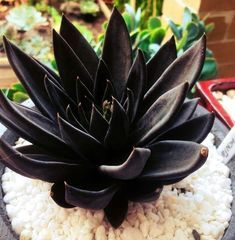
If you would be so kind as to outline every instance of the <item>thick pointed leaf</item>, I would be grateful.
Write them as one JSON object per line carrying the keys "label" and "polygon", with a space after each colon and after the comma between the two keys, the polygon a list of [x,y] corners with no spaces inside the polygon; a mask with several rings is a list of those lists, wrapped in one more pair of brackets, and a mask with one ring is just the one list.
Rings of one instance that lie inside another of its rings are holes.
{"label": "thick pointed leaf", "polygon": [[213,125],[214,121],[214,114],[212,113],[208,113],[203,115],[189,120],[173,128],[166,132],[162,135],[160,137],[158,140],[175,140],[190,141],[200,143],[204,140],[209,133]]}
{"label": "thick pointed leaf", "polygon": [[151,155],[148,161],[144,170],[139,178],[140,181],[142,179],[147,180],[162,181],[182,178],[187,176],[202,166],[205,162],[207,158],[208,154],[208,149],[201,145],[193,142],[179,141],[163,141],[157,143],[150,146],[151,151]]}
{"label": "thick pointed leaf", "polygon": [[112,97],[116,97],[117,96],[114,88],[111,82],[112,81],[107,80],[106,82],[106,86],[103,97],[102,98],[102,103],[104,103],[104,101],[112,101]]}
{"label": "thick pointed leaf", "polygon": [[103,98],[107,83],[107,80],[111,80],[111,77],[106,65],[102,59],[100,59],[96,75],[95,80],[94,89],[93,94],[94,92],[95,103],[99,105],[97,106],[102,106],[102,102]]}
{"label": "thick pointed leaf", "polygon": [[21,82],[27,91],[30,97],[38,109],[45,115],[51,119],[53,119],[56,117],[56,113],[44,87],[44,79],[45,75],[49,75],[49,73],[39,64],[32,58],[23,52],[13,44],[9,42],[6,38],[3,38],[5,48],[8,59],[12,67],[18,78]]}
{"label": "thick pointed leaf", "polygon": [[130,119],[131,123],[135,117],[139,104],[139,103],[143,96],[143,90],[146,83],[146,67],[145,63],[144,56],[141,50],[139,50],[136,58],[133,64],[128,77],[127,84],[127,88],[128,88],[133,92],[134,100],[134,105],[130,109],[129,111]]}
{"label": "thick pointed leaf", "polygon": [[78,106],[78,113],[80,122],[84,128],[88,130],[89,128],[89,122],[86,115],[83,107],[81,103],[79,103]]}
{"label": "thick pointed leaf", "polygon": [[101,114],[94,105],[93,105],[90,122],[89,130],[91,135],[95,137],[97,139],[102,143],[104,140],[105,136],[106,136],[109,125],[107,121]]}
{"label": "thick pointed leaf", "polygon": [[[12,102],[11,103],[8,99],[8,103],[17,109],[17,111],[18,111],[29,120],[31,121],[42,128],[43,129],[48,131],[57,136],[59,136],[59,130],[58,128],[53,121],[46,117],[36,110],[34,110],[25,106]],[[1,95],[1,92],[0,94]],[[1,97],[0,98],[1,100]]]}
{"label": "thick pointed leaf", "polygon": [[80,123],[78,119],[73,112],[69,104],[68,107],[66,109],[66,117],[69,123],[75,126],[81,130],[85,132],[87,132],[87,131],[84,126]]}
{"label": "thick pointed leaf", "polygon": [[160,97],[155,102],[141,119],[139,119],[136,125],[135,130],[132,137],[133,141],[137,142],[137,145],[140,146],[147,143],[157,136],[163,130],[166,125],[175,115],[178,111],[182,104],[186,96],[188,88],[188,83],[182,83],[182,84],[167,92]]}
{"label": "thick pointed leaf", "polygon": [[76,107],[76,103],[62,90],[52,82],[49,78],[45,77],[44,83],[45,85],[46,90],[50,99],[58,113],[60,113],[64,118],[66,115],[66,109],[68,105],[72,105],[75,109]]}
{"label": "thick pointed leaf", "polygon": [[[94,98],[92,94],[82,81],[81,81],[79,77],[76,81],[76,96],[77,102],[82,104],[83,107],[86,112],[91,108],[90,103],[94,101]],[[89,99],[89,101],[86,100]]]}
{"label": "thick pointed leaf", "polygon": [[104,43],[102,58],[106,63],[111,74],[112,79],[111,80],[115,89],[117,93],[117,99],[120,100],[124,92],[129,71],[131,67],[132,61],[132,52],[131,48],[130,37],[124,20],[121,15],[115,7],[114,9],[107,27]]}
{"label": "thick pointed leaf", "polygon": [[179,111],[173,120],[171,124],[170,122],[170,126],[169,128],[175,127],[183,123],[189,119],[191,118],[195,111],[197,107],[199,100],[199,98],[191,100],[184,102],[184,103]]}
{"label": "thick pointed leaf", "polygon": [[158,80],[147,92],[144,97],[144,102],[143,107],[145,111],[151,106],[154,101],[164,93],[178,85],[185,82],[189,82],[189,87],[191,88],[199,78],[204,62],[205,57],[206,45],[206,39],[205,34],[200,40],[185,52],[173,62],[161,76]]}
{"label": "thick pointed leaf", "polygon": [[134,98],[134,94],[131,89],[127,88],[127,98],[123,105],[123,108],[127,110],[126,111],[129,121],[131,121],[131,119],[135,119],[133,117],[133,110],[135,105]]}
{"label": "thick pointed leaf", "polygon": [[64,87],[70,97],[75,100],[76,98],[76,79],[79,77],[88,88],[88,89],[92,89],[92,86],[93,82],[91,77],[87,70],[80,60],[76,55],[74,52],[64,39],[55,31],[53,31],[53,39],[54,53],[59,72],[61,79],[62,77]]}
{"label": "thick pointed leaf", "polygon": [[112,105],[112,113],[107,134],[105,138],[105,144],[108,148],[113,150],[117,150],[121,148],[126,145],[125,144],[127,139],[129,128],[128,130],[129,126],[128,118],[125,112],[125,111],[120,104],[115,98],[113,98]]}
{"label": "thick pointed leaf", "polygon": [[88,209],[92,209],[96,210],[103,209],[108,205],[113,196],[119,188],[115,185],[113,185],[104,189],[98,190],[87,190],[78,188],[68,184],[69,183],[65,183],[65,198],[66,202],[72,205]]}
{"label": "thick pointed leaf", "polygon": [[95,77],[95,75],[99,60],[95,52],[91,46],[79,31],[63,14],[60,30],[60,33],[62,37],[66,40],[69,45],[73,50],[93,78]]}
{"label": "thick pointed leaf", "polygon": [[70,204],[68,204],[65,200],[65,186],[64,182],[58,182],[52,185],[50,194],[51,198],[55,201],[55,203],[64,208],[73,208],[74,206]]}
{"label": "thick pointed leaf", "polygon": [[19,152],[25,154],[46,154],[46,152],[36,146],[32,144],[28,144],[30,145],[16,146],[15,149]]}
{"label": "thick pointed leaf", "polygon": [[87,161],[96,164],[102,163],[105,159],[105,152],[103,147],[99,141],[87,133],[82,131],[75,127],[59,116],[58,115],[58,120],[62,137],[67,144],[76,152],[81,156],[87,159]]}
{"label": "thick pointed leaf", "polygon": [[149,202],[156,201],[160,196],[163,189],[163,187],[159,187],[161,188],[156,188],[154,191],[140,194],[136,193],[137,194],[130,196],[132,197],[128,197],[130,198],[128,199],[134,202]]}
{"label": "thick pointed leaf", "polygon": [[[54,152],[62,154],[63,157],[65,153],[66,154],[72,154],[71,149],[64,143],[62,139],[57,136],[53,133],[54,126],[48,121],[41,117],[37,114],[29,111],[25,114],[27,108],[20,108],[18,105],[17,107],[6,98],[2,92],[0,92],[0,121],[5,125],[11,129],[22,137],[40,147],[50,152]],[[27,114],[31,116],[31,118],[34,116],[34,120],[29,118]],[[39,121],[44,121],[40,126]]]}
{"label": "thick pointed leaf", "polygon": [[104,210],[106,216],[112,227],[117,228],[121,225],[125,218],[127,214],[128,208],[128,200],[125,195],[122,191],[120,191],[115,194],[110,202]]}
{"label": "thick pointed leaf", "polygon": [[63,161],[66,159],[61,159],[57,157],[52,157],[45,155],[46,161],[41,155],[41,159],[35,159],[27,156],[19,152],[6,143],[0,139],[0,151],[1,161],[10,168],[13,167],[12,169],[19,169],[23,174],[25,176],[32,178],[36,178],[44,181],[51,182],[62,181],[68,177],[74,174],[83,174],[85,171],[83,165],[79,165],[74,163],[69,163],[68,164],[69,160]]}
{"label": "thick pointed leaf", "polygon": [[167,68],[177,57],[177,53],[176,49],[174,35],[170,40],[166,42],[152,58],[148,61],[147,66],[148,79],[147,84],[147,89],[149,89],[158,79]]}
{"label": "thick pointed leaf", "polygon": [[126,161],[120,165],[112,165],[114,166],[108,165],[103,165],[99,166],[99,171],[100,171],[104,174],[112,178],[117,179],[125,180],[132,179],[138,176],[142,171],[151,153],[152,152],[148,149],[144,148],[134,148],[133,150]]}
{"label": "thick pointed leaf", "polygon": [[50,68],[44,64],[39,61],[40,60],[35,59],[49,74],[46,75],[59,87],[62,87],[63,83],[61,79],[57,74],[56,72],[55,72]]}

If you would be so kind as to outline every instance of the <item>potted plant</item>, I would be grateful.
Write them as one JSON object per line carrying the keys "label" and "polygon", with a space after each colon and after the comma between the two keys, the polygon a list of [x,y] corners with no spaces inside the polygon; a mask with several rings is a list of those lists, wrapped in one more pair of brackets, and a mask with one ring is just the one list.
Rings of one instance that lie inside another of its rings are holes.
{"label": "potted plant", "polygon": [[[50,195],[44,201],[53,203],[56,209],[54,217],[58,216],[62,224],[57,228],[52,224],[53,232],[65,231],[61,238],[101,239],[101,238],[146,239],[144,232],[149,219],[154,218],[155,226],[161,226],[156,219],[156,211],[161,208],[156,200],[164,203],[161,194],[164,185],[175,184],[187,177],[203,166],[208,157],[208,148],[200,143],[208,134],[213,126],[214,114],[206,112],[199,116],[194,115],[198,103],[197,99],[184,102],[188,92],[200,75],[205,57],[206,41],[205,35],[184,54],[177,58],[174,38],[171,38],[147,64],[140,49],[133,62],[129,34],[122,16],[114,9],[107,28],[101,60],[99,59],[90,45],[76,28],[64,16],[61,25],[60,34],[53,30],[53,44],[59,76],[43,64],[28,56],[5,38],[4,42],[9,61],[34,103],[37,110],[11,102],[0,92],[0,122],[33,144],[17,145],[15,149],[4,139],[0,139],[0,154],[2,163],[15,172],[26,177],[42,180],[36,183],[44,185],[43,181],[50,183],[45,185]],[[42,203],[42,198],[30,197],[32,188],[23,194],[23,200],[17,199],[18,204],[26,200],[30,212],[36,217],[31,226],[44,226],[38,221],[39,215],[37,209],[45,210],[33,200]],[[73,217],[77,210],[79,227],[62,230],[67,213]],[[40,238],[53,239],[54,235],[41,229],[38,233]],[[188,190],[175,185],[173,193],[176,198]],[[16,179],[11,171],[7,170],[2,181]],[[171,234],[180,237],[185,236],[184,227],[181,227]],[[197,229],[191,229],[191,237],[200,238]],[[157,227],[151,226],[151,234],[156,235]],[[227,203],[231,201],[231,196],[225,192]],[[13,219],[12,226],[19,226],[17,220]],[[13,216],[17,211],[8,211],[9,216]],[[163,211],[167,219],[170,210]],[[5,191],[10,188],[3,182]],[[4,199],[11,202],[9,195]],[[62,208],[72,208],[67,211]],[[143,220],[133,220],[138,217]],[[172,192],[170,186],[167,191]],[[27,185],[31,186],[30,179]],[[224,232],[219,231],[218,236]],[[226,183],[226,188],[231,186]],[[164,227],[169,226],[169,222]]]}

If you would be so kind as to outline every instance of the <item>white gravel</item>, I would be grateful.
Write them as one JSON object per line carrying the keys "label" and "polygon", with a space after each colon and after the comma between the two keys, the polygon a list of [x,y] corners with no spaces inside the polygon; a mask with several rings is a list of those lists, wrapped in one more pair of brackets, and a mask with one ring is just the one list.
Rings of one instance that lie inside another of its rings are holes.
{"label": "white gravel", "polygon": [[213,94],[215,97],[220,103],[226,111],[231,117],[235,122],[235,91],[234,89],[230,89],[224,93],[220,91],[214,91]]}
{"label": "white gravel", "polygon": [[[20,240],[132,240],[195,240],[192,233],[193,230],[200,234],[201,240],[214,240],[221,239],[225,230],[228,226],[231,215],[231,204],[232,200],[231,183],[228,167],[223,163],[223,159],[217,155],[216,149],[213,145],[213,136],[210,134],[204,143],[210,150],[209,158],[205,165],[199,170],[182,181],[174,185],[165,187],[159,200],[155,202],[142,204],[136,204],[130,203],[127,217],[123,224],[117,229],[112,228],[105,219],[103,211],[91,211],[78,208],[70,209],[64,209],[56,205],[50,197],[50,184],[38,180],[34,180],[23,177],[7,169],[2,177],[2,186],[5,193],[4,202],[5,200],[7,212],[11,220],[13,229],[20,235]],[[186,189],[186,191],[181,191],[181,189]]]}

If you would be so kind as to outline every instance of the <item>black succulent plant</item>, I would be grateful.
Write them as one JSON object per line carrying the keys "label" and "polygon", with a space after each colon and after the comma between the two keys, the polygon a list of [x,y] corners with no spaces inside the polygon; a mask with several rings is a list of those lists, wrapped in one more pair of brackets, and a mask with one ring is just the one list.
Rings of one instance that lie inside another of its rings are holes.
{"label": "black succulent plant", "polygon": [[151,201],[158,198],[164,185],[178,182],[202,166],[206,160],[208,149],[199,144],[207,135],[213,124],[214,116],[210,113],[197,117],[192,116],[198,104],[198,99],[185,101],[186,95],[200,75],[205,56],[206,42],[205,36],[179,58],[177,58],[174,38],[170,39],[149,62],[145,63],[143,54],[140,49],[133,62],[129,35],[120,13],[114,9],[107,28],[102,56],[98,58],[92,48],[74,26],[63,16],[60,33],[53,31],[54,53],[59,72],[59,76],[41,63],[27,55],[6,39],[4,39],[5,49],[10,63],[19,79],[27,91],[35,105],[35,110],[9,101],[1,92],[0,97],[0,121],[33,145],[15,148],[1,140],[0,145],[1,160],[5,165],[21,175],[53,183],[51,190],[51,196],[57,204],[63,207],[72,207],[77,206],[89,209],[104,209],[107,218],[114,227],[118,227],[125,217],[128,207],[128,201]]}

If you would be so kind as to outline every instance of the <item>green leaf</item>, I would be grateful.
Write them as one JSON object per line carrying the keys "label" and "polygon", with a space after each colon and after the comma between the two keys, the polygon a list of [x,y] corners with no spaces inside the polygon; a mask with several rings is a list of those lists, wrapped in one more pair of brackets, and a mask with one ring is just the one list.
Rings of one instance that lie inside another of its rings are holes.
{"label": "green leaf", "polygon": [[176,24],[171,20],[169,20],[168,23],[171,29],[171,30],[177,39],[178,40],[180,40],[182,36],[182,31],[178,25]]}
{"label": "green leaf", "polygon": [[138,8],[136,13],[135,16],[135,27],[136,29],[139,25],[141,20],[141,8]]}
{"label": "green leaf", "polygon": [[217,73],[217,66],[215,58],[206,58],[204,64],[201,74],[200,79],[203,80],[211,79],[215,77],[216,77]]}
{"label": "green leaf", "polygon": [[187,7],[184,9],[183,18],[182,26],[185,27],[189,24],[188,23],[192,21],[192,14],[189,8]]}
{"label": "green leaf", "polygon": [[16,91],[19,91],[23,93],[27,93],[27,92],[21,83],[16,83],[12,85],[12,89]]}
{"label": "green leaf", "polygon": [[132,17],[129,13],[125,12],[122,14],[122,15],[124,19],[127,26],[129,32],[133,31],[134,29],[134,22]]}
{"label": "green leaf", "polygon": [[26,94],[21,92],[15,92],[13,95],[13,99],[11,99],[15,102],[20,103],[28,99],[30,97]]}
{"label": "green leaf", "polygon": [[215,27],[215,24],[214,23],[210,23],[208,24],[207,24],[205,28],[206,32],[206,33],[210,33]]}
{"label": "green leaf", "polygon": [[177,51],[181,50],[182,49],[183,51],[187,43],[188,36],[188,32],[186,31],[184,31],[183,36],[178,42],[177,45]]}
{"label": "green leaf", "polygon": [[156,17],[150,17],[148,21],[148,28],[152,30],[156,30],[154,29],[161,27],[161,21]]}
{"label": "green leaf", "polygon": [[150,43],[154,43],[161,44],[162,41],[165,36],[166,32],[165,33],[165,29],[161,28],[159,28],[151,32],[150,39]]}
{"label": "green leaf", "polygon": [[199,29],[197,25],[198,24],[196,24],[192,22],[190,22],[189,24],[188,22],[186,29],[188,32],[188,41],[192,41],[197,39],[199,33]]}
{"label": "green leaf", "polygon": [[148,52],[150,53],[150,57],[151,57],[156,53],[157,53],[161,46],[160,45],[155,43],[151,43],[150,45],[149,43],[149,51]]}

